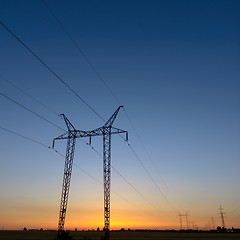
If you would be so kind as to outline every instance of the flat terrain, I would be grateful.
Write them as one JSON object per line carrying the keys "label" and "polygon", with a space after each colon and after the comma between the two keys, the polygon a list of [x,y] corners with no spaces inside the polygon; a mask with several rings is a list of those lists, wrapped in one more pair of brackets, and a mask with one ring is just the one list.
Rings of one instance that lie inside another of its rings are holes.
{"label": "flat terrain", "polygon": [[[240,240],[240,233],[208,233],[204,232],[196,233],[171,232],[146,232],[130,231],[132,232],[124,231],[110,232],[110,240],[158,240],[156,239],[165,240],[177,240],[181,239],[192,240],[197,240],[201,239],[208,240]],[[0,239],[3,240],[54,240],[56,237],[56,231],[0,231]],[[79,231],[77,232],[72,232],[70,234],[73,238],[73,240],[99,240],[103,236],[103,232],[85,231]]]}

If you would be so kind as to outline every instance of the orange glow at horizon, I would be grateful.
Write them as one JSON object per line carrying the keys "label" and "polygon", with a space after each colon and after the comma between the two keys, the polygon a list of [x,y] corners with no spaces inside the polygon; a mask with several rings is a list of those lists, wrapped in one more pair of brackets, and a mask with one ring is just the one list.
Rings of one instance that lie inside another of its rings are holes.
{"label": "orange glow at horizon", "polygon": [[[14,211],[10,214],[3,214],[4,222],[1,222],[2,227],[5,229],[21,230],[25,227],[28,229],[39,229],[41,228],[46,229],[57,230],[58,222],[58,212],[50,211],[52,212],[42,211],[24,211],[20,212],[18,211]],[[130,211],[130,213],[126,211],[112,211],[110,222],[110,230],[118,230],[122,228],[127,229],[159,229],[168,228],[173,225],[168,221],[162,222],[156,221],[145,215],[137,211]],[[96,230],[98,227],[101,231],[104,226],[104,220],[102,211],[91,211],[87,214],[80,211],[74,211],[72,208],[67,214],[65,224],[65,230],[72,230],[76,229],[81,230],[85,230],[92,229]],[[12,219],[15,219],[13,224]],[[176,228],[178,227],[176,224]]]}
{"label": "orange glow at horizon", "polygon": [[[4,208],[1,213],[0,225],[2,226],[2,229],[8,229],[21,230],[25,227],[28,229],[41,229],[39,228],[57,230],[58,225],[59,207],[57,204],[44,202],[39,200],[34,202],[20,201],[18,198],[18,201],[12,200],[15,204],[15,202],[21,203],[18,207]],[[110,230],[118,230],[122,228],[126,229],[179,229],[179,219],[174,212],[166,211],[162,211],[148,210],[147,206],[141,205],[141,209],[134,208],[120,201],[117,202],[113,197],[113,202],[111,210],[110,223]],[[89,201],[79,205],[79,202],[71,202],[67,211],[65,226],[65,230],[72,230],[76,229],[81,230],[95,230],[98,228],[102,231],[104,224],[103,210],[101,202],[100,202],[95,199],[96,203]],[[193,215],[195,225],[202,229],[206,228],[206,218],[204,214],[204,210],[195,206],[195,212],[191,211],[190,222]],[[226,226],[238,228],[239,217],[226,220]],[[221,224],[219,219],[216,218],[215,225],[217,226]],[[183,219],[183,228],[186,227],[185,219]]]}
{"label": "orange glow at horizon", "polygon": [[[110,230],[118,230],[122,228],[126,229],[130,228],[131,229],[161,229],[178,228],[178,223],[177,218],[175,223],[170,220],[165,219],[160,217],[159,218],[153,217],[139,211],[130,209],[124,209],[118,210],[114,209],[116,210],[111,211],[110,224]],[[97,211],[92,211],[87,214],[81,215],[75,213],[69,213],[66,219],[65,226],[66,229],[82,229],[86,230],[91,229],[95,229],[99,228],[100,230],[103,229],[104,223],[103,213],[102,209]]]}

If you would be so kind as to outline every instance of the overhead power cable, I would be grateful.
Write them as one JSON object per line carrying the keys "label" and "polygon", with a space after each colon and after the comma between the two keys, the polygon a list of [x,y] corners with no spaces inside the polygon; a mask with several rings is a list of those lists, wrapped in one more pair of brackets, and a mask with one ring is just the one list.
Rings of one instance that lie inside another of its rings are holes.
{"label": "overhead power cable", "polygon": [[[128,202],[128,203],[136,208],[140,209],[142,213],[143,212],[144,212],[151,215],[156,218],[158,218],[160,217],[155,215],[151,213],[150,213],[136,205],[136,204],[130,201],[117,192],[111,189],[111,193],[115,194],[117,196],[126,202]],[[98,179],[93,176],[86,171],[80,167],[75,163],[73,163],[75,167],[76,167],[86,175],[102,186],[103,183]],[[66,157],[63,154],[59,154],[64,157]]]}
{"label": "overhead power cable", "polygon": [[14,103],[24,109],[28,111],[38,117],[54,126],[60,129],[61,130],[65,131],[66,130],[62,128],[54,123],[50,121],[44,117],[40,115],[32,110],[26,107],[20,103],[4,94],[1,91],[0,94],[1,95],[10,101]]}
{"label": "overhead power cable", "polygon": [[112,96],[116,101],[119,104],[117,105],[122,105],[116,96],[106,82],[99,72],[97,71],[95,67],[87,56],[84,52],[76,42],[71,35],[66,29],[59,19],[49,6],[45,0],[42,0],[42,1],[52,16],[58,24],[69,39],[76,48],[78,51],[82,56],[87,63],[96,75],[102,82],[108,90]]}
{"label": "overhead power cable", "polygon": [[[112,166],[112,169],[126,182],[133,190],[134,188],[134,191],[140,195],[144,200],[154,208],[158,210],[159,212],[160,210],[150,202],[148,201],[150,200],[146,199],[144,195],[135,187],[118,171]],[[169,217],[167,214],[161,211],[161,214],[162,212],[165,216]]]}
{"label": "overhead power cable", "polygon": [[[136,192],[145,200],[151,205],[154,207],[145,197],[145,196],[134,187],[119,171],[112,166],[111,166],[114,171]],[[41,118],[59,128],[63,130],[65,129],[63,129],[50,122],[50,121],[36,113],[29,109],[24,106],[11,98],[0,92],[0,94],[9,100],[10,100],[21,107],[27,110]],[[2,129],[9,132],[26,139],[28,140],[44,146],[50,148],[52,148],[40,142],[25,136],[17,133],[8,129],[1,127],[0,128]],[[14,84],[7,80],[1,77],[0,78],[2,79],[10,84],[23,93],[39,103],[40,104],[47,108],[55,113],[57,113],[51,109],[48,108],[48,106],[44,105],[36,99],[18,87]],[[102,158],[101,154],[91,145],[90,145],[83,140],[81,138],[80,140],[90,146],[93,151],[94,151]],[[85,174],[89,175],[87,172],[80,168],[80,170],[85,172]],[[57,150],[54,151],[58,153],[62,156],[65,157],[62,153],[61,155]],[[74,164],[75,166],[79,168],[75,163]],[[90,177],[94,178],[93,176]],[[95,180],[99,181],[96,179],[95,179]]]}
{"label": "overhead power cable", "polygon": [[[27,96],[31,98],[48,109],[49,110],[50,110],[59,116],[61,116],[58,114],[47,106],[43,104],[33,97],[21,89],[11,82],[5,79],[0,76],[0,78],[7,82],[23,93]],[[57,126],[56,125],[45,118],[34,112],[28,108],[27,108],[21,104],[10,98],[4,94],[0,92],[1,95],[12,101],[16,104],[20,106],[34,114],[48,122],[61,129],[61,130],[65,130]],[[143,194],[142,194],[120,173],[112,166],[112,168],[127,184],[132,188],[145,200],[149,202],[144,196]],[[88,144],[92,149],[93,150],[102,158],[101,154],[91,145]],[[2,128],[3,129],[7,131],[11,132],[19,136],[25,137],[23,136],[18,134],[13,132],[13,131]],[[146,171],[145,167],[143,165],[141,161],[141,165],[144,167],[145,171]],[[83,141],[85,140],[80,139],[82,142],[87,143]],[[35,141],[31,139],[30,139],[28,140]]]}
{"label": "overhead power cable", "polygon": [[[146,148],[146,147],[143,142],[134,125],[132,121],[127,113],[126,109],[125,109],[123,105],[123,109],[127,118],[133,129],[135,133],[135,134],[137,137],[143,148],[143,149],[146,153],[148,157],[148,158],[151,162],[154,168],[157,173],[157,174],[161,179],[161,180],[165,185],[168,189],[168,187],[166,183],[162,177],[161,178],[159,171],[158,173],[157,168],[155,164],[151,158],[149,153]],[[163,195],[163,192],[161,190],[159,191],[162,192]],[[133,150],[132,146],[130,146],[132,149]],[[158,188],[160,187],[157,184]],[[137,158],[139,158],[138,155]],[[143,165],[142,163],[141,165]],[[165,198],[166,200],[166,197]]]}
{"label": "overhead power cable", "polygon": [[[145,201],[154,208],[158,210],[159,211],[159,209],[157,209],[157,207],[152,204],[144,195],[125,178],[115,167],[111,165],[112,170],[118,174],[134,191]],[[102,156],[91,144],[87,143],[85,144],[87,145],[102,159],[103,157]],[[161,211],[165,216],[169,217],[169,216]]]}
{"label": "overhead power cable", "polygon": [[[21,107],[35,115],[53,125],[56,127],[62,129],[60,130],[64,130],[64,129],[58,126],[47,119],[34,112],[30,109],[24,106],[11,98],[0,92],[1,95]],[[1,129],[11,133],[28,140],[43,146],[48,148],[50,149],[51,147],[38,141],[20,134],[8,129],[4,128],[5,127],[0,127]],[[111,166],[114,171],[132,188],[133,188],[135,192],[136,192],[146,201],[151,205],[154,207],[144,196],[144,195],[135,188],[129,181],[112,166]],[[91,145],[88,144],[92,149],[93,150],[102,158],[101,154]],[[61,156],[65,157],[64,155],[59,153],[58,151],[54,149],[56,153],[60,154]],[[81,170],[85,172],[85,171],[81,169]],[[84,142],[83,139],[82,142]],[[165,215],[167,216],[166,213]],[[76,165],[75,163],[74,165]],[[87,175],[89,175],[88,173]]]}
{"label": "overhead power cable", "polygon": [[[56,153],[60,155],[61,157],[65,158],[65,156],[61,153],[55,149],[54,149],[46,144],[43,143],[39,141],[21,134],[14,131],[1,126],[0,125],[0,129],[4,130],[5,131],[15,135],[29,141],[42,146],[48,149],[52,150]],[[77,168],[90,178],[94,180],[94,181],[98,183],[102,186],[102,182],[101,181],[90,174],[85,170],[75,163],[73,163]],[[147,211],[139,207],[135,204],[130,201],[118,193],[113,190],[110,191],[117,196],[130,204],[135,207],[148,214],[149,214]],[[159,217],[158,216],[151,214],[152,216],[157,217]]]}
{"label": "overhead power cable", "polygon": [[164,199],[172,209],[176,212],[178,212],[171,203],[166,197],[165,195],[160,188],[149,172],[139,157],[136,152],[130,144],[128,140],[127,142],[119,133],[119,135],[127,144],[131,150],[138,162],[139,162],[141,166],[144,170],[147,175],[150,179],[153,184],[157,189],[158,191]]}
{"label": "overhead power cable", "polygon": [[139,157],[130,144],[131,143],[127,143],[133,153],[135,157],[138,161],[144,170],[145,172],[148,176],[153,184],[157,189],[158,191],[164,199],[174,211],[174,212],[178,212],[171,203],[165,196],[161,190],[158,185],[153,178],[147,169],[144,165],[140,158]]}
{"label": "overhead power cable", "polygon": [[[108,85],[104,79],[99,73],[94,66],[90,60],[84,52],[79,46],[70,34],[66,29],[59,19],[49,6],[45,0],[42,0],[42,1],[52,16],[72,43],[83,57],[93,71],[102,82],[108,90],[112,96],[116,101],[118,103],[121,105],[122,105],[118,99],[115,95],[112,90]],[[173,208],[172,204],[169,201],[165,196],[149,173],[146,169],[141,161],[140,162],[142,166],[153,183],[163,197],[171,206]],[[135,133],[146,152],[148,152],[147,151],[138,134],[135,127],[134,127],[133,123],[129,117],[125,109],[124,110],[128,120],[133,128]],[[133,150],[133,149],[130,145],[132,152]],[[149,158],[151,161],[153,163],[151,159]]]}
{"label": "overhead power cable", "polygon": [[31,95],[21,88],[17,86],[17,85],[12,82],[1,76],[0,75],[0,79],[1,79],[9,84],[20,92],[24,94],[26,96],[33,100],[42,106],[49,111],[60,117],[61,117],[60,114],[59,114],[51,108],[45,104],[41,102],[37,99]]}
{"label": "overhead power cable", "polygon": [[48,148],[51,149],[51,147],[45,144],[40,142],[40,141],[32,139],[32,138],[25,136],[16,132],[0,126],[0,130],[1,129],[5,131],[13,134],[20,137],[25,139],[27,140],[43,146]]}
{"label": "overhead power cable", "polygon": [[[99,117],[104,121],[104,120],[88,103],[78,94],[54,71],[35,53],[15,34],[1,21],[0,20],[0,24],[11,34],[36,58],[63,84],[76,96],[86,105]],[[68,33],[60,22],[61,21],[57,20],[56,16],[53,14],[55,17],[55,18],[59,23],[61,27],[70,38],[74,45],[79,48],[79,50],[93,70],[100,78],[104,84],[110,91],[112,96],[119,102],[116,98],[112,91],[108,86],[101,76],[96,70],[92,63],[90,61],[80,48],[78,46]],[[135,156],[138,160],[151,180],[165,200],[171,205],[173,209],[174,209],[170,202],[169,201],[162,192],[159,187],[154,180],[143,164],[130,144],[129,145]]]}
{"label": "overhead power cable", "polygon": [[[33,114],[47,122],[61,130],[66,131],[66,130],[52,122],[46,118],[42,116],[30,109],[26,107],[20,103],[13,99],[7,96],[1,92],[0,91],[0,95],[1,95],[7,99],[11,101],[17,105]],[[79,139],[83,142],[85,141],[83,139]],[[61,117],[61,116],[57,114],[57,115]]]}
{"label": "overhead power cable", "polygon": [[[1,129],[16,135],[25,139],[33,142],[48,148],[51,149],[52,149],[51,147],[38,141],[15,132],[11,130],[7,129],[3,127],[0,127]],[[129,181],[112,166],[111,166],[114,171],[132,188],[133,188],[135,192],[136,192],[146,201],[155,208],[144,196],[144,195],[135,188]],[[4,94],[0,92],[1,95],[12,101],[16,104],[20,106],[34,114],[48,122],[61,129],[64,130],[40,115],[27,108],[21,104],[10,98]],[[93,150],[102,158],[101,154],[91,145],[88,144],[92,149]],[[63,157],[66,157],[58,151],[54,149],[54,151]],[[76,166],[88,175],[89,175],[86,171],[82,169],[74,163]],[[123,198],[121,195],[117,194],[118,195],[122,198]],[[84,142],[81,138],[82,142],[87,143],[85,142]],[[93,178],[95,177],[90,176]],[[169,215],[164,214],[167,216]],[[128,199],[127,201],[129,202]]]}
{"label": "overhead power cable", "polygon": [[21,43],[22,46],[26,49],[42,64],[63,84],[66,87],[80,100],[87,106],[99,117],[104,121],[105,121],[88,103],[74,90],[54,71],[32,50],[12,31],[0,20],[0,24],[14,37],[17,41]]}
{"label": "overhead power cable", "polygon": [[[141,208],[127,199],[117,192],[111,189],[111,192],[117,196],[130,204],[136,208],[140,209],[141,211],[146,213],[148,214],[150,213],[145,210]],[[77,168],[83,172],[88,176],[94,180],[94,181],[98,183],[102,186],[103,183],[99,180],[80,167],[77,164],[73,163]],[[158,218],[160,217],[153,214],[150,214],[154,217],[158,217]],[[98,155],[98,152],[92,147],[92,148]],[[61,154],[64,158],[65,156]],[[113,170],[113,167],[112,168]]]}

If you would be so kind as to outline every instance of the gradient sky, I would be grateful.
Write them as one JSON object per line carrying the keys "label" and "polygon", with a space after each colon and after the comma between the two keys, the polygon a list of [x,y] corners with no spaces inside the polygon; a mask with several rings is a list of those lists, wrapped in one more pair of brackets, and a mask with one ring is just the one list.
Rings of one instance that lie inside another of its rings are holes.
{"label": "gradient sky", "polygon": [[[118,136],[112,136],[112,159],[111,228],[179,228],[178,214],[188,212],[190,224],[201,228],[212,227],[212,216],[215,226],[221,225],[218,208],[222,205],[226,214],[226,227],[240,227],[240,173],[240,93],[240,2],[232,0],[207,0],[124,1],[46,1],[47,5],[42,1],[0,0],[0,20],[87,102],[101,117],[107,120],[120,104],[124,106],[115,120],[114,126],[128,131],[130,147]],[[52,139],[65,132],[9,100],[3,94],[62,128],[66,129],[64,122],[57,114],[64,113],[78,130],[91,130],[104,124],[103,120],[73,94],[0,24],[0,106],[1,110],[0,135],[1,157],[0,180],[0,228],[5,229],[40,228],[57,228],[64,161],[64,157],[49,149]],[[92,141],[93,151],[86,143],[88,139],[77,140],[65,228],[83,229],[103,227],[103,201],[102,168],[102,137],[94,137]],[[58,141],[55,146],[57,151],[65,155],[66,141]],[[38,142],[37,143],[19,136],[13,133],[19,134]],[[186,220],[182,225],[186,229]]]}

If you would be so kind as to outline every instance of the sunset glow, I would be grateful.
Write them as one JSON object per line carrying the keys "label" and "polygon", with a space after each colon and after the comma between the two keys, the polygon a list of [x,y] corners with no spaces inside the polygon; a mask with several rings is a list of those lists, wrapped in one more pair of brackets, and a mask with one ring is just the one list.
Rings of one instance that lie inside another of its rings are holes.
{"label": "sunset glow", "polygon": [[[110,229],[214,229],[219,226],[223,228],[223,219],[227,228],[240,228],[240,193],[239,189],[240,175],[240,110],[240,1],[230,0],[129,0],[102,1],[50,0],[18,0],[0,1],[0,106],[1,110],[0,127],[0,191],[0,228],[5,229],[58,229],[59,213],[63,215],[64,228],[74,230],[103,229],[107,215],[104,219],[104,209],[108,214],[108,208],[104,203],[104,191],[110,194],[110,213]],[[63,180],[68,181],[62,194]],[[108,120],[112,115],[114,120],[110,126]],[[60,202],[64,202],[64,206],[60,210]],[[109,185],[104,186],[107,178]]]}

